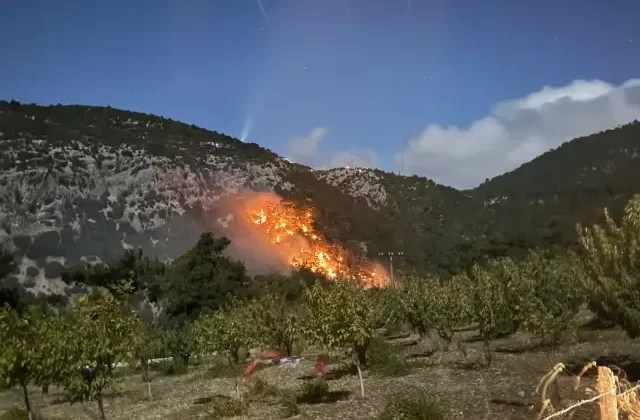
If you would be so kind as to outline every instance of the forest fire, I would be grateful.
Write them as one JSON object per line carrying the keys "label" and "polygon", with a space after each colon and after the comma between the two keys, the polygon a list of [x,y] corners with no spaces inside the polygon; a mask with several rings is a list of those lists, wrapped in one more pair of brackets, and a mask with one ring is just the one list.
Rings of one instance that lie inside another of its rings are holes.
{"label": "forest fire", "polygon": [[271,244],[279,248],[286,253],[287,260],[293,267],[306,268],[313,272],[323,273],[329,279],[338,279],[359,280],[369,286],[383,287],[388,285],[389,281],[387,273],[380,265],[360,260],[349,253],[344,248],[337,244],[330,244],[318,233],[314,231],[314,209],[298,209],[291,203],[283,201],[271,194],[262,194],[256,199],[251,201],[247,209],[247,216],[253,225],[268,235]]}

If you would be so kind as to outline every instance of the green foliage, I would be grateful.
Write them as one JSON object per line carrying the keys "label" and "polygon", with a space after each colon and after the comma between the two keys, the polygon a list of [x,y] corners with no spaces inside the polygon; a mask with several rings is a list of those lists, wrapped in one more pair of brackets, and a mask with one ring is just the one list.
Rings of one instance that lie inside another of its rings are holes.
{"label": "green foliage", "polygon": [[23,389],[25,407],[30,413],[32,410],[27,389],[28,385],[49,377],[49,369],[56,361],[51,359],[56,355],[45,351],[52,345],[45,340],[54,338],[51,334],[47,334],[50,325],[43,316],[31,310],[20,314],[6,305],[0,310],[0,336],[2,340],[0,347],[0,386],[11,387],[18,385]]}
{"label": "green foliage", "polygon": [[18,306],[20,299],[20,292],[14,285],[10,285],[5,280],[9,275],[15,271],[16,267],[16,262],[14,256],[7,250],[4,247],[0,246],[0,306],[7,304],[15,308]]}
{"label": "green foliage", "polygon": [[411,364],[401,352],[399,348],[392,345],[386,342],[381,338],[375,338],[372,342],[367,352],[367,360],[369,370],[382,376],[399,377],[408,375],[412,370]]}
{"label": "green foliage", "polygon": [[261,378],[257,378],[251,383],[250,393],[252,397],[276,397],[281,395],[281,391],[280,389]]}
{"label": "green foliage", "polygon": [[259,323],[260,319],[255,302],[235,300],[221,309],[211,313],[201,315],[193,325],[193,334],[196,338],[197,347],[201,353],[210,353],[215,351],[225,354],[232,359],[235,363],[239,363],[239,352],[241,348],[247,349],[252,346],[266,343],[267,338],[263,334],[263,329]]}
{"label": "green foliage", "polygon": [[284,391],[281,394],[280,402],[282,407],[281,406],[280,414],[282,418],[289,418],[301,414],[300,406],[299,408],[298,404],[296,394],[292,392]]}
{"label": "green foliage", "polygon": [[530,252],[527,258],[518,264],[518,274],[517,283],[513,286],[517,289],[518,305],[518,320],[524,329],[536,336],[540,336],[545,344],[556,345],[576,327],[573,322],[585,298],[582,288],[582,279],[584,275],[581,262],[574,256],[570,255],[563,257],[546,257],[538,252]]}
{"label": "green foliage", "polygon": [[443,285],[438,278],[431,277],[424,279],[409,278],[399,292],[397,302],[403,317],[422,337],[434,330],[442,339],[450,342],[453,335],[453,328],[468,319],[469,302],[467,300],[467,291],[463,282],[453,280]]}
{"label": "green foliage", "polygon": [[336,282],[326,286],[317,284],[305,291],[305,302],[307,314],[303,331],[309,341],[319,345],[328,350],[336,350],[349,346],[353,347],[358,361],[362,366],[366,366],[366,350],[377,331],[377,327],[380,323],[380,316],[386,312],[380,307],[387,303],[380,300],[371,298],[372,294],[360,285],[343,282]]}
{"label": "green foliage", "polygon": [[215,357],[213,361],[208,364],[205,375],[206,378],[214,379],[219,378],[238,378],[242,373],[243,366],[234,363],[230,363],[228,359],[218,358],[220,357]]}
{"label": "green foliage", "polygon": [[203,233],[195,247],[175,260],[168,270],[163,292],[168,304],[167,311],[170,315],[195,319],[204,308],[214,310],[223,306],[230,301],[234,295],[243,295],[249,283],[245,267],[241,262],[233,261],[221,254],[231,242],[226,237],[216,238],[210,233]]}
{"label": "green foliage", "polygon": [[246,415],[249,407],[248,401],[236,398],[224,398],[226,399],[219,398],[213,405],[213,406],[208,412],[211,419],[219,419],[231,417],[237,417]]}
{"label": "green foliage", "polygon": [[[79,297],[73,309],[72,316],[74,321],[72,329],[68,331],[67,342],[71,355],[64,367],[66,375],[64,386],[71,396],[80,396],[84,398],[95,398],[98,402],[101,417],[104,418],[104,410],[102,402],[103,392],[116,386],[116,380],[114,376],[114,368],[116,364],[130,360],[136,348],[136,335],[140,323],[139,316],[128,314],[111,293],[104,291],[98,294]],[[90,378],[83,377],[82,373],[85,365],[90,367],[92,371]]]}
{"label": "green foliage", "polygon": [[16,267],[16,262],[12,254],[7,250],[4,247],[0,246],[0,281],[1,281],[10,274],[14,272]]}
{"label": "green foliage", "polygon": [[381,420],[444,420],[446,417],[444,413],[439,407],[435,401],[419,390],[392,397],[383,410],[378,419]]}
{"label": "green foliage", "polygon": [[467,290],[467,298],[472,321],[478,324],[480,334],[484,342],[487,364],[491,363],[492,358],[489,346],[489,341],[503,335],[515,332],[518,327],[518,301],[517,292],[514,286],[519,273],[517,264],[508,258],[499,258],[501,259],[490,260],[484,265],[476,264],[469,270],[468,274],[461,274],[451,280]]}
{"label": "green foliage", "polygon": [[62,278],[66,283],[77,282],[88,285],[103,287],[113,292],[123,292],[122,283],[128,280],[130,287],[126,292],[131,293],[141,290],[147,291],[152,302],[160,298],[161,279],[165,272],[165,265],[156,259],[151,259],[143,255],[141,250],[127,250],[119,259],[105,264],[96,264],[73,267],[63,272]]}
{"label": "green foliage", "polygon": [[470,271],[468,280],[465,276],[460,276],[451,281],[458,281],[462,284],[468,284],[470,306],[473,315],[473,320],[479,324],[480,333],[486,341],[508,333],[514,332],[517,328],[517,294],[513,287],[515,283],[514,276],[518,276],[518,266],[508,257],[489,261],[483,266],[475,264]]}
{"label": "green foliage", "polygon": [[161,334],[162,346],[172,356],[172,361],[170,369],[175,373],[182,373],[188,371],[189,362],[197,347],[197,342],[198,336],[196,333],[196,324],[189,322],[165,331]]}
{"label": "green foliage", "polygon": [[297,402],[307,404],[316,404],[321,402],[326,399],[329,394],[329,385],[327,381],[323,379],[317,379],[303,383],[300,391],[297,396]]}
{"label": "green foliage", "polygon": [[15,407],[9,410],[0,416],[0,420],[30,420],[29,411]]}
{"label": "green foliage", "polygon": [[294,344],[300,339],[302,328],[302,319],[303,315],[299,306],[286,301],[283,297],[271,295],[268,295],[255,301],[255,305],[254,312],[258,318],[259,326],[262,331],[258,333],[260,337],[264,337],[265,344],[269,344],[274,345],[285,351],[287,356],[291,356],[293,351]]}
{"label": "green foliage", "polygon": [[633,338],[640,337],[640,195],[636,195],[627,203],[620,227],[615,223],[609,213],[605,210],[606,227],[595,225],[590,228],[583,228],[578,224],[578,231],[580,238],[581,253],[587,274],[584,278],[586,292],[590,300],[591,306],[598,314],[603,314],[618,324]]}
{"label": "green foliage", "polygon": [[145,327],[142,323],[140,323],[134,339],[134,348],[131,361],[139,363],[142,370],[142,378],[144,382],[149,382],[150,376],[149,378],[151,367],[149,361],[151,359],[163,357],[166,349],[161,331],[154,329]]}

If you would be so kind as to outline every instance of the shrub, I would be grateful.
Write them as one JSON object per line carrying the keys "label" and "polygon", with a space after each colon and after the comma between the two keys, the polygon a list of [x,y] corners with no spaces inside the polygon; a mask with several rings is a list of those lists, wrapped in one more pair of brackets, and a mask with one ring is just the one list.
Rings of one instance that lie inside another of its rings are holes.
{"label": "shrub", "polygon": [[252,383],[250,391],[250,395],[253,397],[276,397],[281,395],[280,389],[261,378],[256,378]]}
{"label": "shrub", "polygon": [[435,401],[422,392],[415,391],[410,393],[392,397],[383,410],[379,417],[379,420],[444,420],[445,416],[443,412],[438,406]]}
{"label": "shrub", "polygon": [[561,340],[575,331],[575,320],[581,306],[585,300],[581,280],[584,275],[580,262],[572,256],[548,258],[537,252],[530,252],[527,258],[519,264],[519,272],[517,288],[519,300],[517,316],[520,324],[530,333],[541,338],[544,344],[556,347]]}
{"label": "shrub", "polygon": [[236,398],[230,398],[228,399],[222,399],[219,401],[215,401],[212,408],[208,413],[211,419],[219,419],[231,417],[237,417],[241,416],[246,415],[249,407],[247,401]]}
{"label": "shrub", "polygon": [[187,373],[187,367],[182,360],[162,360],[151,364],[152,369],[165,375],[171,376],[172,375],[179,375]]}
{"label": "shrub", "polygon": [[29,416],[29,412],[26,410],[21,408],[13,407],[0,416],[0,420],[26,420],[30,418]]}
{"label": "shrub", "polygon": [[212,379],[219,378],[233,378],[237,377],[242,374],[242,367],[239,365],[233,364],[220,358],[216,358],[211,365],[207,368],[205,376]]}
{"label": "shrub", "polygon": [[401,309],[402,316],[414,329],[422,337],[433,331],[447,343],[451,342],[453,334],[453,328],[466,321],[468,317],[468,304],[466,300],[467,292],[463,284],[455,279],[444,284],[440,279],[433,277],[422,279],[409,279],[399,294],[398,305]]}
{"label": "shrub", "polygon": [[613,321],[625,330],[631,338],[640,337],[640,300],[638,296],[640,289],[640,195],[635,195],[627,204],[621,224],[617,225],[605,209],[606,228],[596,225],[590,228],[577,227],[580,241],[581,254],[587,274],[584,278],[584,284],[587,294],[590,298],[590,306],[597,314]]}
{"label": "shrub", "polygon": [[412,369],[410,362],[406,360],[406,358],[398,354],[398,349],[382,339],[375,339],[372,343],[367,353],[369,370],[379,375],[396,377],[408,375]]}
{"label": "shrub", "polygon": [[297,399],[295,393],[291,392],[284,391],[282,392],[280,402],[282,406],[280,414],[283,418],[287,418],[299,415],[301,412],[300,408],[298,405]]}
{"label": "shrub", "polygon": [[326,380],[320,379],[304,383],[300,392],[298,395],[297,400],[298,403],[316,404],[320,402],[324,399],[329,395],[329,386]]}

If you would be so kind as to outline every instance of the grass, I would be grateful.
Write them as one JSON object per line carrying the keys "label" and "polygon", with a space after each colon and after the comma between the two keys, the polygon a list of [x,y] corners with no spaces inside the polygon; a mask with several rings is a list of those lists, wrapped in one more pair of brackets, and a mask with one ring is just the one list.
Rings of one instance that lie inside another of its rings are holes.
{"label": "grass", "polygon": [[443,420],[446,418],[444,412],[433,399],[422,391],[413,391],[406,394],[398,395],[391,398],[379,416],[379,420]]}
{"label": "grass", "polygon": [[247,401],[235,398],[229,398],[227,399],[219,399],[212,404],[212,408],[208,409],[207,413],[210,419],[219,419],[246,415],[248,411],[249,405]]}
{"label": "grass", "polygon": [[287,418],[295,416],[301,413],[301,410],[298,404],[298,397],[295,391],[288,389],[281,389],[261,378],[255,378],[252,384],[249,393],[249,397],[251,401],[260,400],[265,400],[274,405],[280,405],[280,414],[282,418]]}
{"label": "grass", "polygon": [[374,373],[383,376],[399,377],[409,375],[412,371],[413,366],[406,358],[404,354],[400,354],[400,349],[383,340],[378,339],[373,342],[367,352],[368,364],[369,370]]}
{"label": "grass", "polygon": [[305,404],[317,404],[326,399],[329,394],[329,386],[327,381],[322,379],[315,380],[304,383],[297,397],[297,402]]}
{"label": "grass", "polygon": [[25,409],[14,407],[13,407],[0,416],[0,420],[26,420],[29,418],[28,415],[28,411]]}
{"label": "grass", "polygon": [[[241,400],[237,399],[236,380],[242,367],[230,365],[226,360],[210,361],[189,368],[189,373],[166,375],[154,370],[151,383],[154,400],[145,399],[146,387],[139,373],[133,372],[122,378],[122,392],[105,394],[105,413],[110,420],[148,420],[160,418],[168,420],[213,419],[239,415],[249,420],[274,420],[296,416],[311,420],[347,419],[352,420],[397,418],[398,413],[405,413],[407,419],[435,418],[441,410],[449,420],[477,420],[507,418],[515,420],[530,420],[539,409],[540,397],[533,394],[540,378],[550,369],[553,362],[562,361],[570,372],[574,364],[579,371],[586,361],[597,360],[627,368],[626,360],[640,360],[640,342],[631,341],[618,329],[601,330],[598,340],[563,346],[555,350],[527,350],[522,353],[496,353],[492,366],[469,369],[460,368],[460,354],[453,349],[432,354],[424,351],[432,344],[425,341],[407,348],[374,342],[369,355],[370,370],[364,372],[365,398],[359,398],[359,378],[353,374],[332,375],[324,381],[313,378],[315,355],[305,353],[305,360],[295,367],[269,367],[257,373],[250,388],[245,391]],[[29,387],[32,404],[45,419],[83,420],[97,417],[97,405],[94,401],[71,405],[62,401],[64,390],[51,386],[49,396],[43,396],[39,387]],[[0,420],[15,420],[23,418],[22,393],[18,387],[8,390],[0,390]],[[492,341],[492,347],[515,347],[528,340],[526,336],[515,336]],[[482,343],[468,343],[465,362],[483,358]],[[567,375],[560,380],[560,396],[570,399],[574,384],[573,378]],[[327,367],[329,372],[337,370],[351,359],[345,358]],[[427,354],[410,361],[403,359],[400,354]],[[414,411],[429,413],[430,417],[415,417]],[[634,369],[628,369],[629,380],[636,379]],[[593,388],[590,378],[583,378],[584,385]],[[473,331],[457,333],[456,339],[462,338]],[[401,360],[401,368],[394,367],[395,360]]]}

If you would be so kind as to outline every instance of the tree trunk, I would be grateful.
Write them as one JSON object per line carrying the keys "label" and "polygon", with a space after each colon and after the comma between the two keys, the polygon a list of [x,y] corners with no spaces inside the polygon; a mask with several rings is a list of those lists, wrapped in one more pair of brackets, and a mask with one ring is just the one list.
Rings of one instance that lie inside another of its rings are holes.
{"label": "tree trunk", "polygon": [[143,359],[141,359],[142,372],[142,376],[143,382],[149,382],[149,365],[147,360]]}
{"label": "tree trunk", "polygon": [[366,345],[356,344],[354,348],[356,354],[358,365],[364,369],[366,369],[366,362],[367,364],[366,355],[366,351],[367,347]]}
{"label": "tree trunk", "polygon": [[362,372],[359,365],[358,364],[357,368],[360,385],[361,395],[361,397],[365,398],[365,392],[362,374]]}
{"label": "tree trunk", "polygon": [[292,355],[293,343],[291,342],[289,342],[285,344],[285,349],[287,357],[291,357]]}
{"label": "tree trunk", "polygon": [[485,339],[484,342],[485,360],[487,365],[485,366],[489,367],[491,365],[492,361],[492,355],[490,345],[490,343],[488,339]]}
{"label": "tree trunk", "polygon": [[23,389],[24,400],[25,406],[28,412],[28,416],[29,420],[32,420],[33,418],[31,405],[26,385],[27,384],[21,383],[22,391]]}
{"label": "tree trunk", "polygon": [[100,419],[102,420],[106,420],[106,419],[103,402],[103,398],[101,393],[97,395],[98,407],[99,407]]}
{"label": "tree trunk", "polygon": [[42,395],[44,396],[48,396],[49,386],[49,382],[47,381],[43,381],[42,386]]}

